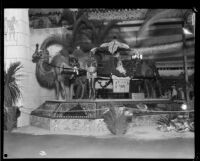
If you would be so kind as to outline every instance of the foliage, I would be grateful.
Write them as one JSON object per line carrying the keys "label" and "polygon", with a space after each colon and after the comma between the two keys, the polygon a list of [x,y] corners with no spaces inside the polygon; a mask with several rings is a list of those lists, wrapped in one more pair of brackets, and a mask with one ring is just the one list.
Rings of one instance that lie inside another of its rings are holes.
{"label": "foliage", "polygon": [[192,117],[188,117],[187,114],[183,115],[173,114],[175,115],[170,114],[172,115],[161,116],[157,121],[158,126],[159,124],[158,129],[161,130],[168,131],[175,130],[177,132],[184,132],[189,131],[194,132],[194,119]]}
{"label": "foliage", "polygon": [[75,13],[69,9],[64,9],[61,16],[61,20],[60,21],[66,20],[67,21],[69,25],[73,25],[77,19],[79,19],[84,13],[84,11],[82,10],[78,10],[77,13]]}
{"label": "foliage", "polygon": [[21,74],[17,74],[17,70],[18,72],[22,67],[20,62],[14,62],[16,63],[11,63],[9,69],[8,67],[7,71],[4,71],[4,128],[10,132],[14,127],[16,127],[17,118],[19,117],[20,113],[18,107],[14,106],[21,95],[21,92],[17,83],[17,80],[22,76]]}
{"label": "foliage", "polygon": [[68,19],[69,23],[73,26],[72,33],[73,34],[69,34],[57,35],[52,35],[45,39],[41,46],[42,50],[45,46],[46,48],[49,46],[54,44],[58,44],[62,45],[64,49],[68,50],[69,53],[71,53],[75,50],[77,46],[80,46],[83,51],[87,52],[93,48],[103,43],[109,32],[115,25],[118,21],[114,20],[109,22],[108,24],[104,25],[104,21],[96,20],[89,20],[87,14],[80,10],[76,15],[76,16],[69,10],[64,10],[63,15],[63,19]]}
{"label": "foliage", "polygon": [[[72,30],[72,36],[71,34],[69,45],[70,43],[71,48],[75,49],[77,45],[78,46],[81,46],[81,48],[85,53],[94,47],[95,47],[99,45],[104,42],[105,38],[108,34],[109,32],[114,26],[118,21],[115,20],[111,21],[106,25],[104,25],[104,21],[96,20],[89,20],[88,17],[87,13],[82,10],[78,10],[77,13],[74,13],[68,9],[65,9],[62,14],[61,19],[64,20],[68,21],[69,24],[72,25],[73,29]],[[89,43],[82,43],[82,39],[88,39]]]}
{"label": "foliage", "polygon": [[[89,20],[86,16],[82,15],[75,23],[73,29],[72,38],[73,36],[72,42],[77,45],[77,43],[80,43],[80,46],[82,45],[82,49],[86,52],[93,48],[98,46],[104,42],[110,30],[115,26],[118,21],[114,20],[110,21],[108,24],[104,25],[104,21],[96,20]],[[89,43],[90,44],[81,44],[82,43],[78,40],[81,40],[81,38],[88,39]],[[89,46],[89,48],[87,47],[85,47],[85,45]],[[87,50],[84,50],[84,48],[87,48]]]}
{"label": "foliage", "polygon": [[21,92],[17,83],[17,80],[22,76],[21,74],[17,74],[17,70],[18,72],[22,67],[20,62],[16,62],[11,64],[10,65],[10,66],[7,71],[4,71],[4,105],[8,107],[13,106],[17,101],[20,97],[21,96]]}
{"label": "foliage", "polygon": [[17,119],[20,115],[20,111],[18,107],[17,106],[13,106],[11,107],[5,107],[6,109],[4,111],[4,130],[9,130],[7,131],[11,132],[13,128],[17,127]]}
{"label": "foliage", "polygon": [[177,116],[178,115],[174,115],[171,114],[167,115],[163,116],[163,115],[159,117],[159,118],[156,123],[159,125],[165,125],[170,126],[171,120],[175,119]]}
{"label": "foliage", "polygon": [[103,116],[105,124],[106,122],[107,127],[110,131],[112,134],[117,135],[121,135],[126,133],[128,128],[129,120],[128,122],[128,118],[129,117],[125,116],[124,111],[119,108],[121,107],[110,107],[109,111],[107,111]]}
{"label": "foliage", "polygon": [[74,13],[68,9],[64,9],[61,15],[61,20],[60,21],[66,20],[70,26],[71,25],[74,23]]}

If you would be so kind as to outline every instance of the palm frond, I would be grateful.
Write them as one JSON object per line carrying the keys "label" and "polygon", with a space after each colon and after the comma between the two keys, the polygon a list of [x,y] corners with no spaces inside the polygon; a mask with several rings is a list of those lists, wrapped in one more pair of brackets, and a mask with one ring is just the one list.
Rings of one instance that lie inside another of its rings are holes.
{"label": "palm frond", "polygon": [[73,26],[72,37],[72,43],[75,44],[75,41],[76,43],[78,33],[80,33],[80,28],[81,30],[82,25],[84,25],[89,28],[90,28],[91,24],[86,15],[84,13],[81,17],[80,15],[80,18],[75,22]]}
{"label": "palm frond", "polygon": [[99,45],[98,43],[99,46],[102,42],[103,43],[104,40],[108,34],[111,29],[114,28],[118,21],[119,22],[118,20],[117,20],[113,20],[111,21],[100,31],[99,36],[99,43],[98,41]]}
{"label": "palm frond", "polygon": [[82,43],[81,45],[80,43],[80,48],[81,48],[83,52],[89,52],[91,49],[95,47],[95,44],[91,43]]}
{"label": "palm frond", "polygon": [[[84,36],[89,40],[91,40],[92,36],[91,30],[87,29],[88,30],[84,30],[80,31],[80,35],[77,35],[81,37]],[[77,37],[77,39],[78,39],[78,38]]]}
{"label": "palm frond", "polygon": [[7,71],[4,71],[4,78],[5,76],[4,81],[4,104],[7,106],[11,106],[15,104],[18,99],[19,97],[20,99],[21,93],[21,92],[17,83],[16,83],[20,76],[22,76],[22,74],[17,74],[17,71],[22,68],[22,66],[20,62],[14,62],[16,63],[11,63],[10,66]]}
{"label": "palm frond", "polygon": [[73,25],[74,23],[74,13],[68,9],[64,9],[61,15],[61,20],[66,20],[67,21],[69,25]]}
{"label": "palm frond", "polygon": [[21,63],[19,62],[15,62],[17,63],[12,63],[8,69],[7,72],[5,70],[5,80],[6,82],[4,83],[9,83],[17,80],[15,79],[17,78],[16,75],[17,77],[16,73],[21,67],[22,69]]}
{"label": "palm frond", "polygon": [[10,86],[10,90],[12,101],[11,100],[12,104],[15,104],[18,98],[20,98],[21,94],[20,90],[17,84],[15,83],[14,83],[10,84],[9,88]]}
{"label": "palm frond", "polygon": [[23,74],[15,74],[15,78],[17,82],[19,80],[26,75]]}
{"label": "palm frond", "polygon": [[12,100],[11,94],[9,88],[10,87],[5,85],[4,88],[4,105],[8,107],[10,107],[12,104],[11,100]]}
{"label": "palm frond", "polygon": [[76,20],[78,20],[81,16],[85,14],[85,16],[87,16],[85,12],[86,11],[81,10],[77,10],[79,11],[76,13]]}
{"label": "palm frond", "polygon": [[17,71],[21,68],[22,68],[21,63],[19,62],[14,62],[16,63],[11,63],[10,66],[7,71],[7,75],[12,75],[16,74]]}
{"label": "palm frond", "polygon": [[103,42],[111,28],[115,27],[113,26],[119,21],[115,20],[114,20],[110,22],[105,26],[103,23],[103,21],[95,20],[89,20],[87,15],[85,13],[81,13],[76,22],[74,23],[73,28],[72,35],[72,39],[71,43],[74,49],[77,45],[79,45],[78,41],[84,36],[85,36],[90,40],[91,44],[94,44],[91,46],[97,46]]}

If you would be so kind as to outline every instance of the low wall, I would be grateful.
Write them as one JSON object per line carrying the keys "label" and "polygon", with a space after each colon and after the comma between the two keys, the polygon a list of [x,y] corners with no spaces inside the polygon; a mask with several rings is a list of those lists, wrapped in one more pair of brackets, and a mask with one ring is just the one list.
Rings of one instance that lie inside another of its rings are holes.
{"label": "low wall", "polygon": [[51,119],[46,117],[42,117],[31,115],[30,118],[30,123],[33,127],[34,126],[42,128],[49,130],[50,130],[50,121]]}
{"label": "low wall", "polygon": [[42,117],[40,117],[32,115],[30,119],[31,121],[31,125],[34,126],[41,128],[47,129],[51,131],[52,132],[58,131],[67,132],[73,132],[86,133],[90,134],[91,133],[106,134],[110,133],[106,126],[106,125],[103,120],[104,119],[53,119]]}
{"label": "low wall", "polygon": [[[31,116],[30,121],[32,126],[35,126],[41,128],[47,129],[51,131],[52,132],[58,131],[65,132],[76,132],[82,134],[80,133],[95,134],[110,134],[110,132],[107,128],[106,124],[104,123],[103,119],[53,119],[44,117],[40,117],[32,115]],[[156,125],[156,121],[161,115],[152,115],[150,116],[141,116],[133,117],[132,121],[129,125],[129,127],[128,131],[130,131],[134,130],[134,127],[139,126],[154,126]],[[163,115],[167,115],[165,114],[164,114]]]}
{"label": "low wall", "polygon": [[130,125],[130,127],[141,126],[155,126],[158,119],[162,116],[166,116],[168,114],[160,114],[158,115],[151,115],[139,116],[133,117],[132,122]]}

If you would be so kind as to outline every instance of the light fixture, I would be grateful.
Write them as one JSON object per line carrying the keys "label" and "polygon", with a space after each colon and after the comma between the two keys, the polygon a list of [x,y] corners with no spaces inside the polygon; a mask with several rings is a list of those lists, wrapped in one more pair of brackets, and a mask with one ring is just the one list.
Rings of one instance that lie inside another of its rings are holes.
{"label": "light fixture", "polygon": [[183,27],[184,34],[189,35],[193,34],[188,30],[189,29],[184,28]]}
{"label": "light fixture", "polygon": [[187,104],[183,103],[181,106],[182,111],[183,110],[187,110]]}

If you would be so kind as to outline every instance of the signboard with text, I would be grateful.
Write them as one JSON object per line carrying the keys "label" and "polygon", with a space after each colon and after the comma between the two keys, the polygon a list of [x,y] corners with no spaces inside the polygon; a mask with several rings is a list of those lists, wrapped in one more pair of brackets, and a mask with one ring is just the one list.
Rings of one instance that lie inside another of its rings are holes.
{"label": "signboard with text", "polygon": [[116,93],[129,93],[129,89],[130,79],[113,79],[113,92]]}

